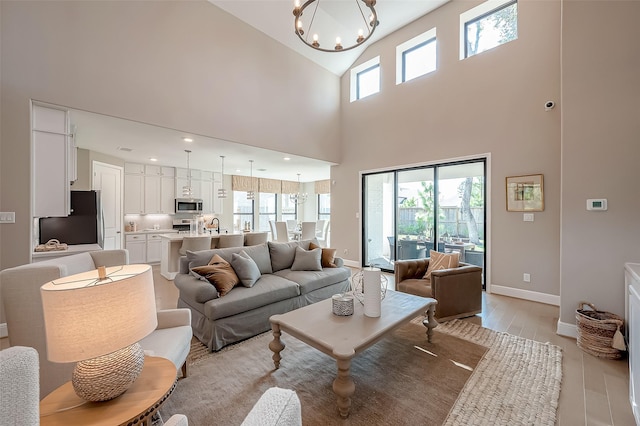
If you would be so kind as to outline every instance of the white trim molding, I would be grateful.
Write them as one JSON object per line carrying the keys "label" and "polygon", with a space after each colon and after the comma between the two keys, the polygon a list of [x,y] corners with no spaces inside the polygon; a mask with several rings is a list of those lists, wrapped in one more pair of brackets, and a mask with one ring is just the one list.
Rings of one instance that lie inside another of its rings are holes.
{"label": "white trim molding", "polygon": [[577,327],[575,324],[568,323],[562,322],[558,319],[556,333],[559,335],[563,336],[577,339],[578,334]]}
{"label": "white trim molding", "polygon": [[495,285],[490,285],[488,288],[490,293],[513,297],[536,302],[548,304],[556,306],[560,306],[560,296],[526,290],[503,286]]}
{"label": "white trim molding", "polygon": [[1,323],[0,326],[0,338],[3,338],[8,337],[8,331],[7,324],[5,323]]}

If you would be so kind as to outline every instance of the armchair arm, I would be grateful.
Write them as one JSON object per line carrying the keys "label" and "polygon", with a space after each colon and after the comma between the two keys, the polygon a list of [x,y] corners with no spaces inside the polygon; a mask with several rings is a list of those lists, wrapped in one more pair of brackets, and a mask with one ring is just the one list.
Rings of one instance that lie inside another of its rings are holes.
{"label": "armchair arm", "polygon": [[191,311],[186,308],[180,308],[176,309],[161,310],[157,312],[158,324],[157,329],[163,329],[181,326],[191,326]]}
{"label": "armchair arm", "polygon": [[432,272],[431,281],[433,298],[437,299],[438,303],[436,307],[436,317],[440,320],[444,320],[455,317],[462,317],[472,315],[481,312],[482,306],[482,268],[472,265],[462,264],[463,266],[456,268],[440,270]]}

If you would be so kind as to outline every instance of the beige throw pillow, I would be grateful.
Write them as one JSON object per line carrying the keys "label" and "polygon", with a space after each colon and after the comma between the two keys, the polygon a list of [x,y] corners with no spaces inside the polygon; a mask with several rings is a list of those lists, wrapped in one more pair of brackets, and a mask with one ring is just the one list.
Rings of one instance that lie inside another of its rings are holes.
{"label": "beige throw pillow", "polygon": [[[336,249],[326,248],[322,248],[321,263],[323,268],[336,268],[335,259]],[[309,245],[309,249],[312,250],[316,248],[321,248],[320,246],[312,242]]]}
{"label": "beige throw pillow", "polygon": [[439,270],[453,268],[457,268],[459,265],[459,253],[457,252],[452,253],[448,254],[443,253],[432,250],[430,250],[430,259],[427,270],[423,278],[430,280],[431,274],[434,270]]}
{"label": "beige throw pillow", "polygon": [[193,271],[200,275],[205,277],[216,289],[221,297],[227,294],[233,287],[237,285],[240,281],[231,265],[221,257],[218,255],[214,255],[208,265],[192,268]]}

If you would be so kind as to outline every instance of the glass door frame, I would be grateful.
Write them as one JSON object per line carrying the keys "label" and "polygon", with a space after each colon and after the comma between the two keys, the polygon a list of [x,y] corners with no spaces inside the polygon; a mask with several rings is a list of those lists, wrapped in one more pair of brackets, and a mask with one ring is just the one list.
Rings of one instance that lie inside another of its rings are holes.
{"label": "glass door frame", "polygon": [[[489,194],[490,177],[489,172],[490,156],[486,154],[481,156],[455,160],[418,165],[365,172],[360,172],[361,184],[361,227],[360,231],[361,237],[361,251],[362,267],[369,266],[367,236],[366,228],[367,222],[367,211],[366,207],[367,201],[367,189],[366,180],[368,176],[384,174],[392,174],[393,182],[393,197],[395,201],[393,223],[393,237],[397,242],[398,232],[398,211],[399,207],[398,198],[399,189],[398,174],[407,171],[427,169],[433,169],[434,201],[433,235],[434,241],[439,241],[439,217],[437,213],[439,209],[439,169],[444,167],[476,163],[482,164],[484,182],[483,187],[483,223],[482,228],[484,239],[483,290],[487,283],[487,269],[490,243],[488,214],[490,209]],[[394,244],[394,259],[398,259],[398,245]],[[389,269],[375,264],[385,272],[394,273]]]}

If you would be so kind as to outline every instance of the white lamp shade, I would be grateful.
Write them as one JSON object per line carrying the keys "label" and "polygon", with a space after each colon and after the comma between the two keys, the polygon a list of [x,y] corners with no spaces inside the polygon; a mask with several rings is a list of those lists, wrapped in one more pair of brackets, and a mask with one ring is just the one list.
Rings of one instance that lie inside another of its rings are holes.
{"label": "white lamp shade", "polygon": [[93,358],[114,352],[137,342],[152,332],[157,326],[157,316],[152,272],[150,265],[126,265],[106,268],[107,279],[99,280],[97,270],[61,278],[44,284],[41,289],[47,344],[48,359],[54,362],[75,362]]}

